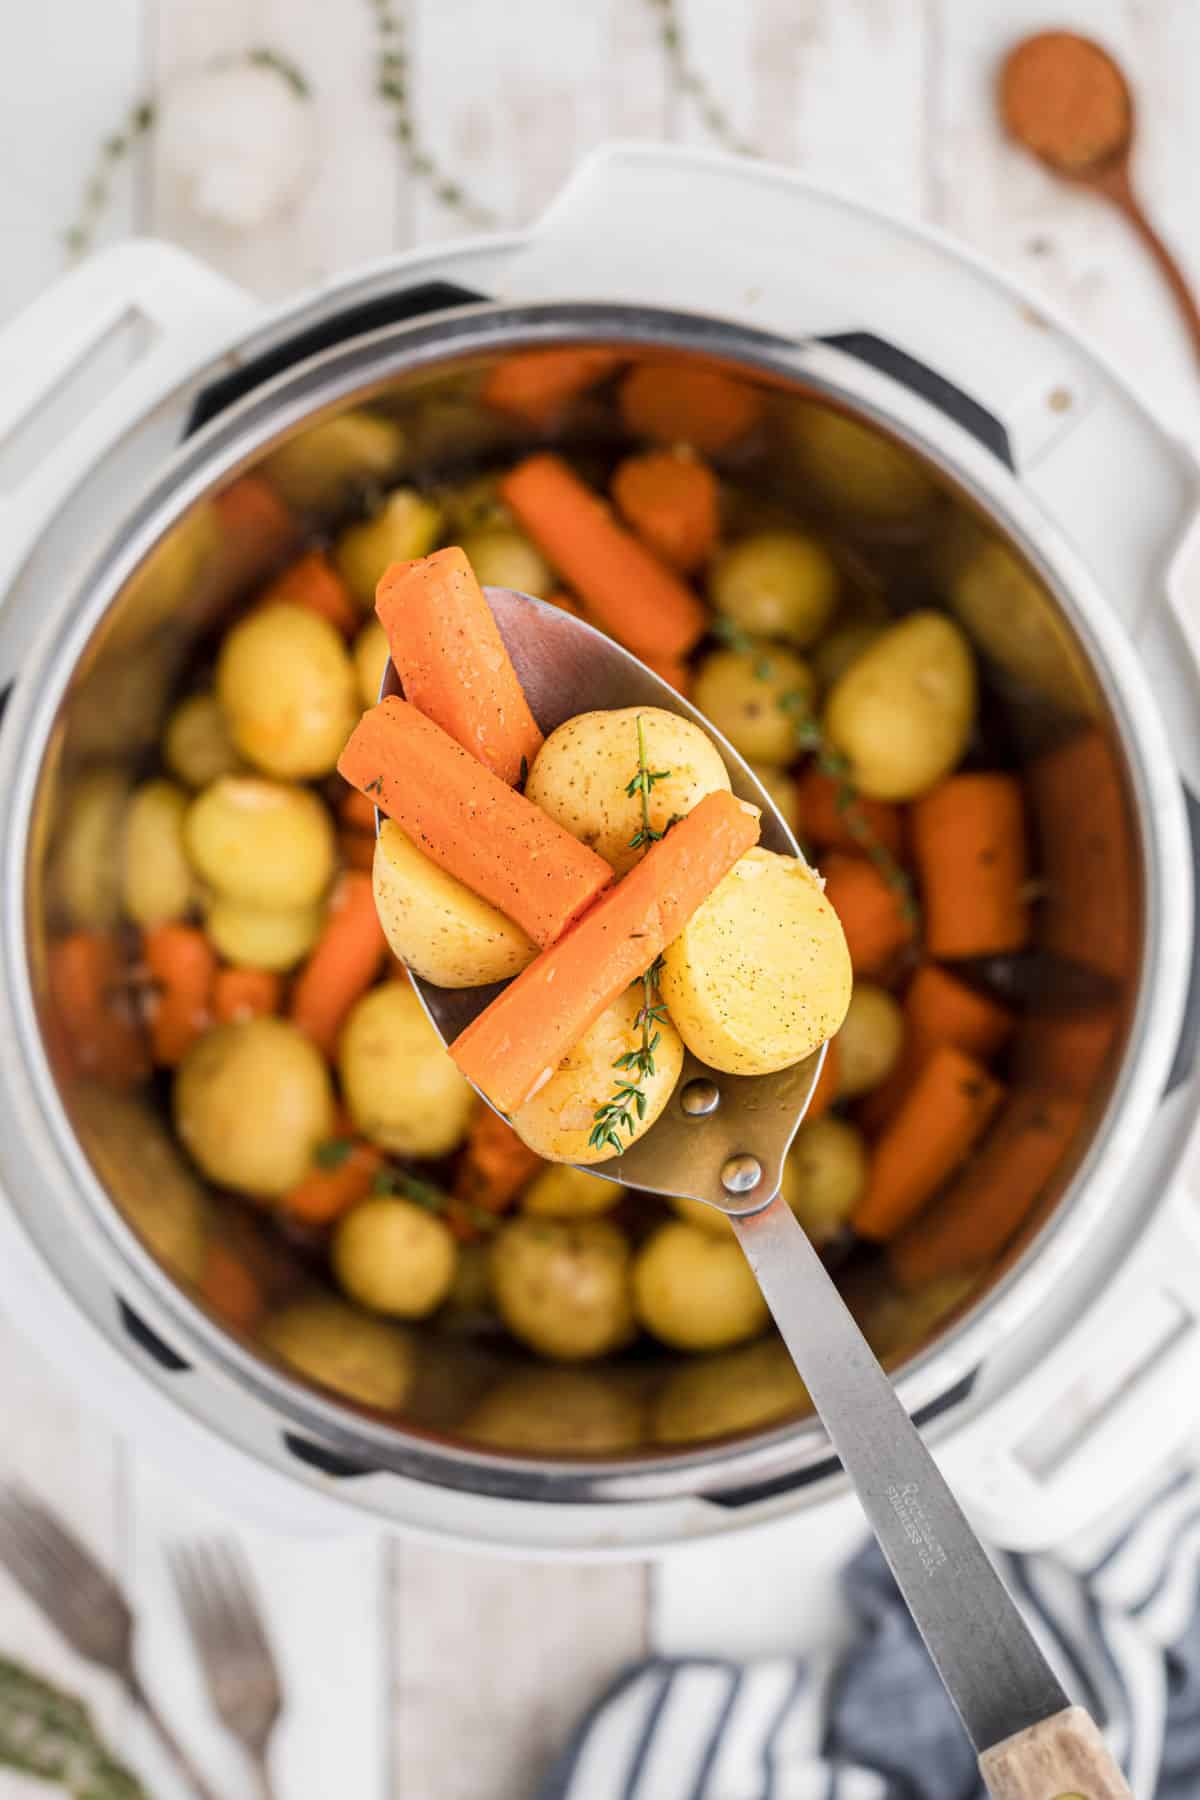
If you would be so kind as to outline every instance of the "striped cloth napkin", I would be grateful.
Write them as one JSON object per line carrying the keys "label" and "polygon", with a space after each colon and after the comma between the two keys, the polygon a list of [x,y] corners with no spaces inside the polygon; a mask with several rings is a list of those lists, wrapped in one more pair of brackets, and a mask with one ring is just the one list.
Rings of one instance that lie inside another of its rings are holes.
{"label": "striped cloth napkin", "polygon": [[[975,1757],[878,1550],[872,1542],[844,1570],[844,1593],[857,1630],[854,1642],[839,1658],[770,1659],[741,1666],[721,1659],[651,1659],[627,1670],[587,1716],[539,1795],[539,1800],[982,1800]],[[1123,1523],[1092,1532],[1054,1555],[997,1554],[996,1561],[1066,1689],[1103,1726],[1137,1800],[1200,1800],[1200,1473],[1186,1468],[1161,1481]]]}

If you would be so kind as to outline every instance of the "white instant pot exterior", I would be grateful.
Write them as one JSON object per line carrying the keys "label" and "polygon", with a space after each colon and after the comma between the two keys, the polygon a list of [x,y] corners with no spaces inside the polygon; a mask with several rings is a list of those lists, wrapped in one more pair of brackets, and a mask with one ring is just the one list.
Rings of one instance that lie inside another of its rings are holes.
{"label": "white instant pot exterior", "polygon": [[[38,660],[39,595],[72,592],[105,533],[173,453],[196,392],[330,307],[419,284],[452,282],[513,305],[580,300],[652,306],[739,322],[798,341],[796,372],[811,371],[885,421],[902,417],[909,434],[981,493],[996,483],[993,455],[925,397],[816,337],[869,332],[943,376],[1000,423],[1012,455],[1004,501],[1058,589],[1079,596],[1151,775],[1142,798],[1175,878],[1157,919],[1159,982],[1123,1083],[1121,1126],[1083,1175],[1106,1200],[1058,1229],[1033,1324],[1014,1332],[1002,1291],[950,1344],[966,1392],[928,1427],[932,1444],[983,1530],[1018,1549],[1048,1545],[1112,1505],[1190,1433],[1200,1381],[1200,1224],[1186,1182],[1187,1140],[1200,1086],[1190,1067],[1171,1074],[1193,954],[1192,858],[1179,779],[1200,794],[1200,548],[1198,468],[1101,357],[1041,304],[950,243],[766,167],[665,149],[620,146],[591,158],[531,233],[420,252],[379,264],[271,315],[173,248],[135,242],[96,258],[64,281],[0,338],[0,437],[47,406],[56,387],[133,310],[151,326],[151,347],[90,412],[85,409],[0,508],[0,688]],[[642,1555],[824,1504],[845,1491],[835,1475],[734,1505],[697,1494],[600,1505],[509,1499],[422,1483],[388,1470],[344,1476],[297,1457],[282,1428],[218,1359],[172,1370],[132,1338],[115,1299],[122,1271],[144,1252],[103,1246],[68,1288],[10,1206],[0,1200],[0,1307],[61,1365],[66,1378],[182,1477],[280,1528],[319,1530],[384,1524],[497,1552]],[[44,1129],[14,1041],[0,1042],[0,1074],[24,1143]],[[0,738],[0,772],[21,729],[21,682]],[[138,1315],[170,1343],[169,1324],[139,1292]],[[15,1144],[3,1143],[0,1166],[20,1180]],[[909,1391],[921,1397],[919,1358]]]}

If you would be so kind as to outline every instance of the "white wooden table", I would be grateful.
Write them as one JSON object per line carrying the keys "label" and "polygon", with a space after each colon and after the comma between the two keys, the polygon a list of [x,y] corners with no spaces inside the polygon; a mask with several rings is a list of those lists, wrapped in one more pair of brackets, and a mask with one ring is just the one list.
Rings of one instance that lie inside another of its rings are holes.
{"label": "white wooden table", "polygon": [[[624,1660],[653,1642],[670,1649],[788,1648],[816,1638],[834,1613],[828,1576],[859,1528],[847,1513],[820,1533],[800,1522],[751,1543],[678,1559],[660,1570],[531,1566],[369,1541],[294,1543],[245,1533],[283,1657],[291,1705],[277,1744],[284,1800],[523,1800],[582,1705]],[[1192,0],[1074,0],[678,0],[691,59],[708,77],[736,127],[772,156],[880,204],[936,221],[1042,288],[1135,371],[1147,397],[1184,431],[1200,431],[1200,382],[1174,315],[1120,222],[1090,200],[1062,191],[997,138],[989,88],[997,55],[1022,30],[1068,21],[1102,36],[1125,60],[1138,85],[1144,140],[1138,167],[1147,199],[1200,281],[1200,222],[1194,205],[1200,122],[1192,91],[1200,56],[1200,10]],[[8,9],[0,82],[0,322],[35,296],[63,265],[61,241],[98,145],[141,91],[218,52],[269,44],[289,53],[311,78],[320,170],[289,218],[245,239],[198,225],[166,180],[152,139],[119,173],[101,239],[138,230],[172,237],[268,299],[387,251],[463,229],[403,171],[373,84],[373,37],[367,0],[42,0]],[[611,135],[710,142],[692,104],[673,87],[655,32],[663,14],[650,0],[395,0],[408,28],[416,117],[431,147],[506,223],[530,220],[582,153]],[[127,1580],[143,1621],[143,1654],[150,1681],[230,1800],[250,1792],[245,1772],[208,1714],[162,1571],[164,1541],[225,1524],[89,1414],[0,1320],[0,1468],[15,1470],[70,1515]],[[179,1792],[104,1680],[83,1670],[0,1576],[0,1651],[22,1656],[90,1698],[116,1743],[144,1766],[157,1795]],[[0,1800],[45,1792],[0,1772]]]}

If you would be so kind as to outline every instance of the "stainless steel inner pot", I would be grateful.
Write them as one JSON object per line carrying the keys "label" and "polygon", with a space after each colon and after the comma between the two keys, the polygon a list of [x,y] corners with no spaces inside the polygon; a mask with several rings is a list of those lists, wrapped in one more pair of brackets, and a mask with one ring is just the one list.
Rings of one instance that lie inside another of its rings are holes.
{"label": "stainless steel inner pot", "polygon": [[[604,343],[630,360],[680,358],[735,370],[764,390],[763,423],[720,464],[742,521],[794,515],[830,533],[856,606],[869,613],[883,583],[895,603],[948,605],[976,641],[984,677],[983,755],[1001,754],[1023,772],[1035,839],[1037,942],[1034,952],[975,971],[1016,1006],[1021,1021],[1008,1058],[1009,1099],[986,1149],[972,1225],[979,1251],[969,1277],[918,1277],[902,1292],[875,1260],[847,1265],[846,1292],[913,1406],[938,1404],[971,1361],[972,1332],[1013,1332],[1042,1302],[1100,1201],[1089,1178],[1120,1115],[1128,1076],[1155,1028],[1146,997],[1157,954],[1155,894],[1164,879],[1147,775],[1115,665],[1086,610],[1006,498],[1012,481],[1001,463],[982,481],[983,456],[959,458],[973,422],[952,426],[948,442],[817,368],[786,341],[700,318],[629,308],[464,306],[326,349],[221,406],[220,390],[199,410],[207,415],[104,548],[59,629],[36,714],[23,742],[8,866],[21,872],[7,893],[16,1029],[53,1148],[79,1185],[68,1212],[30,1224],[52,1257],[67,1233],[94,1233],[133,1291],[150,1291],[183,1355],[214,1359],[232,1381],[351,1466],[385,1468],[479,1492],[545,1499],[626,1498],[811,1478],[831,1466],[820,1426],[798,1404],[786,1357],[773,1340],[700,1360],[647,1350],[587,1368],[551,1368],[474,1329],[412,1329],[381,1347],[379,1324],[365,1320],[283,1360],[212,1315],[201,1296],[207,1243],[221,1232],[264,1261],[280,1300],[316,1284],[310,1244],[279,1246],[247,1206],[204,1191],[172,1140],[162,1078],[123,1089],[67,1066],[54,951],[75,924],[115,924],[124,795],[149,767],[168,707],[201,673],[223,624],[250,590],[300,542],[352,517],[393,477],[433,484],[463,481],[549,437],[601,472],[625,439],[610,381],[537,433],[480,405],[480,378],[497,360],[535,344]],[[400,463],[375,464],[363,414],[400,421],[406,445]],[[245,505],[235,481],[253,471],[292,507],[291,526]],[[828,438],[821,421],[852,416],[869,435],[857,448]],[[370,1372],[398,1356],[406,1371],[398,1407]]]}

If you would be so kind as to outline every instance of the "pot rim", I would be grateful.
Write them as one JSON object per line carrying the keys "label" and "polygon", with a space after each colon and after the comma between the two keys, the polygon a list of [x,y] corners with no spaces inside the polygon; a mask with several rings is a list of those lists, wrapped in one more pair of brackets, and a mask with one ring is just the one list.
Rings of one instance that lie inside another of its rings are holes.
{"label": "pot rim", "polygon": [[[1052,1214],[1014,1265],[976,1305],[897,1372],[897,1390],[912,1411],[944,1395],[1026,1324],[1068,1269],[1104,1215],[1164,1089],[1183,1009],[1183,985],[1176,977],[1191,944],[1192,900],[1183,805],[1175,767],[1137,654],[1090,572],[1010,471],[964,430],[930,405],[842,352],[725,320],[649,306],[580,302],[507,304],[484,301],[373,331],[321,352],[255,389],[181,444],[42,631],[0,746],[5,908],[2,947],[11,1011],[12,1078],[0,1106],[18,1105],[57,1154],[57,1171],[42,1171],[61,1202],[64,1171],[73,1190],[67,1203],[125,1290],[132,1276],[187,1345],[280,1416],[352,1461],[440,1485],[504,1497],[555,1501],[642,1500],[745,1486],[787,1474],[799,1480],[831,1470],[829,1442],[812,1418],[696,1449],[598,1460],[520,1456],[476,1449],[353,1411],[276,1367],[218,1326],[157,1263],[112,1203],[77,1139],[50,1070],[36,1018],[26,956],[26,858],[31,812],[53,720],[80,656],[108,605],[165,531],[218,482],[231,479],[294,429],[352,401],[366,403],[400,375],[440,369],[495,351],[587,340],[703,355],[803,388],[866,418],[920,454],[1014,540],[1061,607],[1088,655],[1122,743],[1136,816],[1144,883],[1142,965],[1123,1063],[1090,1144]],[[15,1144],[0,1132],[0,1162]]]}

